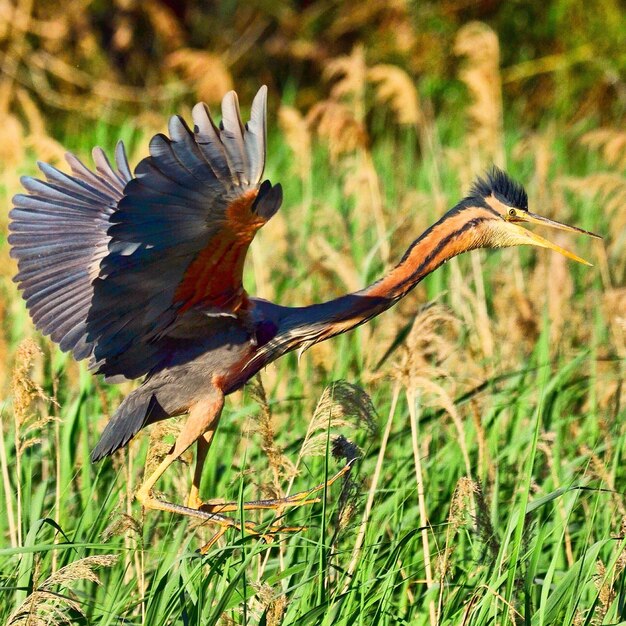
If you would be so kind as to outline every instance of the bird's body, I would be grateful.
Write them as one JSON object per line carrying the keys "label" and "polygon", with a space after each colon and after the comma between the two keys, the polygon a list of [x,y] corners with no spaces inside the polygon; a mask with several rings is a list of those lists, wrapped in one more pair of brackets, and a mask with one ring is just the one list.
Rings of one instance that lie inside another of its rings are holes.
{"label": "bird's body", "polygon": [[385,277],[360,291],[307,307],[286,307],[249,296],[242,285],[245,256],[256,231],[274,215],[282,201],[281,187],[262,180],[265,161],[265,91],[263,87],[253,101],[251,119],[245,126],[241,121],[236,95],[232,92],[223,99],[221,125],[216,127],[204,104],[193,108],[193,131],[177,116],[170,121],[170,137],[155,135],[150,144],[150,153],[131,174],[122,144],[118,144],[114,168],[100,149],[94,150],[95,172],[69,154],[70,175],[44,164],[40,166],[47,180],[22,179],[28,194],[15,196],[10,225],[12,252],[20,268],[16,277],[36,326],[78,359],[89,358],[91,369],[110,380],[143,378],[142,384],[126,397],[106,427],[91,456],[94,462],[118,450],[146,425],[174,415],[189,414],[173,449],[140,491],[139,498],[147,506],[180,512],[181,508],[155,499],[150,490],[165,469],[193,443],[198,442],[198,468],[194,477],[195,503],[203,461],[220,416],[225,396],[237,390],[266,365],[291,350],[302,349],[360,325],[395,304],[423,278],[453,256],[474,248],[530,244],[554,249],[576,260],[583,260],[517,225],[521,222],[538,222],[561,229],[585,232],[529,213],[525,191],[498,169],[476,182],[469,195],[412,243],[400,262]]}

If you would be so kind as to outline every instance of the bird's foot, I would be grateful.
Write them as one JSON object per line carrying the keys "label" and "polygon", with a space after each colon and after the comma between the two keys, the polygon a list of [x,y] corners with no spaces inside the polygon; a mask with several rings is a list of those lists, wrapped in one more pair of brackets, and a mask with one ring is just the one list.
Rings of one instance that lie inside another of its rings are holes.
{"label": "bird's foot", "polygon": [[338,472],[326,481],[310,489],[282,498],[258,500],[245,502],[227,501],[217,499],[202,501],[195,486],[191,490],[187,502],[187,506],[171,503],[154,496],[151,490],[145,486],[140,488],[136,494],[136,498],[144,508],[164,511],[184,515],[220,526],[218,532],[199,551],[205,555],[211,548],[230,528],[258,536],[268,542],[273,540],[273,536],[279,533],[288,533],[306,530],[304,526],[290,527],[276,524],[260,529],[258,525],[248,521],[243,522],[224,514],[240,511],[257,510],[280,510],[284,508],[305,506],[320,502],[321,497],[314,495],[329,487],[339,479],[350,471],[352,463],[351,461]]}
{"label": "bird's foot", "polygon": [[194,508],[165,501],[154,496],[151,491],[141,488],[136,494],[136,498],[144,508],[148,509],[165,511],[199,519],[205,522],[211,522],[226,527],[233,527],[240,530],[243,528],[252,532],[255,532],[255,525],[251,522],[242,523],[237,520],[221,514],[218,512],[209,512]]}
{"label": "bird's foot", "polygon": [[189,506],[196,503],[199,511],[212,514],[221,514],[243,510],[274,510],[291,507],[299,507],[318,503],[322,500],[319,496],[311,497],[330,486],[350,471],[353,462],[350,462],[328,480],[311,488],[292,495],[280,498],[256,500],[243,502],[227,501],[220,499],[213,499],[205,501],[200,500],[196,491],[192,490],[189,497]]}
{"label": "bird's foot", "polygon": [[[255,525],[250,522],[246,522],[245,529],[248,533],[261,539],[268,543],[274,541],[274,536],[280,533],[293,533],[308,530],[305,526],[290,527],[277,525],[272,525],[259,531]],[[236,528],[241,530],[241,524],[236,520],[231,520],[235,523],[231,525],[226,524],[221,526],[217,533],[212,536],[210,540],[199,549],[199,552],[205,556],[218,540],[231,528]]]}
{"label": "bird's foot", "polygon": [[[329,487],[340,478],[351,470],[352,460],[338,472],[326,481],[310,489],[282,498],[258,500],[244,502],[226,501],[219,499],[214,499],[202,502],[193,490],[190,494],[190,502],[196,503],[200,502],[198,508],[199,512],[225,517],[221,514],[241,510],[280,510],[284,508],[304,506],[320,502],[322,498],[313,495]],[[297,532],[306,530],[306,526],[290,527],[278,525],[272,525],[260,531],[246,526],[246,530],[270,542],[277,533]],[[199,551],[205,555],[217,541],[228,531],[228,525],[224,525]]]}

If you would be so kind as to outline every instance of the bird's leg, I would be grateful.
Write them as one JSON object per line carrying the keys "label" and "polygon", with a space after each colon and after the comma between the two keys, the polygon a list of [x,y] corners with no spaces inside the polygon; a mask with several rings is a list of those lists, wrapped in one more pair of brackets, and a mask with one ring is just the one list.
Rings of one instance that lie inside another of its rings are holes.
{"label": "bird's leg", "polygon": [[188,497],[187,506],[194,509],[198,509],[204,504],[199,495],[203,468],[212,440],[215,430],[212,430],[205,433],[198,439],[197,444],[196,462],[191,490]]}
{"label": "bird's leg", "polygon": [[[254,535],[302,530],[301,527],[294,528],[272,525],[261,534],[251,522],[240,522],[223,514],[243,510],[264,510],[307,505],[319,502],[319,497],[310,497],[329,486],[350,470],[351,462],[325,482],[305,491],[282,498],[246,502],[200,501],[199,490],[203,467],[222,411],[224,400],[223,395],[216,389],[214,394],[191,407],[188,417],[172,449],[140,487],[136,495],[137,500],[146,508],[160,510],[189,516],[220,525],[221,529],[205,548],[208,549],[229,528],[244,529]],[[152,489],[165,472],[194,442],[198,442],[197,460],[191,489],[186,506],[176,504],[159,499],[153,495]]]}
{"label": "bird's leg", "polygon": [[[210,513],[186,506],[179,505],[156,498],[152,492],[154,486],[164,473],[189,447],[193,443],[203,437],[207,443],[206,450],[219,421],[224,401],[223,396],[219,391],[215,390],[214,394],[195,404],[191,409],[188,417],[172,449],[154,471],[143,483],[137,492],[136,497],[143,507],[181,514],[216,523],[223,526],[241,528],[241,524],[237,520],[215,513]],[[254,533],[254,524],[245,523],[245,527]]]}
{"label": "bird's leg", "polygon": [[[229,520],[222,513],[244,510],[274,510],[289,507],[302,506],[316,503],[320,501],[320,497],[310,498],[310,496],[330,486],[349,471],[354,459],[351,459],[341,470],[325,482],[307,490],[283,498],[242,502],[226,502],[215,500],[208,500],[201,504],[200,511],[212,515],[217,515]],[[291,527],[271,525],[262,533],[252,531],[268,539],[273,533],[282,532],[295,532],[306,530],[304,526]],[[204,545],[200,549],[200,554],[206,554],[225,533],[228,528],[227,524],[223,524],[221,529]],[[196,466],[196,474],[198,471],[198,466]]]}
{"label": "bird's leg", "polygon": [[[195,502],[199,500],[198,491],[203,464],[214,433],[217,427],[223,406],[224,401],[222,393],[216,390],[214,394],[197,403],[191,407],[188,417],[172,449],[159,465],[143,483],[137,492],[136,497],[143,507],[190,516],[222,526],[222,530],[217,534],[215,540],[224,533],[224,529],[229,528],[244,529],[253,534],[260,534],[253,523],[249,522],[242,523],[237,520],[216,512],[209,512],[186,506],[171,503],[155,497],[152,492],[154,486],[168,468],[196,441],[204,440],[199,449],[199,461],[194,474],[194,484],[191,495],[195,494]],[[273,532],[279,529],[271,528]]]}

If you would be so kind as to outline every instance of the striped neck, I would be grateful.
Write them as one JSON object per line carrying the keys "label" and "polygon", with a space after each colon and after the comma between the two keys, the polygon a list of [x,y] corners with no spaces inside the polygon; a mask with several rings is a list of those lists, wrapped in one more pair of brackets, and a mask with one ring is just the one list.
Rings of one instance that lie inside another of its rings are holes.
{"label": "striped neck", "polygon": [[385,276],[366,288],[317,305],[292,309],[286,325],[289,333],[295,341],[292,348],[304,337],[310,337],[309,343],[315,343],[352,329],[366,322],[389,308],[408,293],[425,277],[451,258],[466,251],[486,246],[494,246],[489,225],[493,224],[495,213],[491,208],[473,205],[469,211],[461,202],[421,235],[409,248],[399,263]]}
{"label": "striped neck", "polygon": [[390,306],[409,292],[424,278],[448,260],[464,252],[494,244],[490,241],[488,224],[494,219],[495,213],[491,208],[473,206],[469,215],[462,204],[451,210],[419,237],[409,248],[398,265],[393,268],[387,275],[373,284],[357,293],[369,297],[381,297],[391,300]]}
{"label": "striped neck", "polygon": [[463,201],[421,235],[409,248],[400,262],[386,276],[362,290],[319,304],[303,307],[277,307],[274,321],[277,334],[263,345],[259,345],[255,354],[246,366],[246,372],[254,372],[267,363],[292,350],[302,349],[350,330],[364,323],[388,309],[413,289],[422,279],[449,259],[465,251],[487,246],[496,247],[490,226],[497,214],[491,208],[474,204],[469,208]]}

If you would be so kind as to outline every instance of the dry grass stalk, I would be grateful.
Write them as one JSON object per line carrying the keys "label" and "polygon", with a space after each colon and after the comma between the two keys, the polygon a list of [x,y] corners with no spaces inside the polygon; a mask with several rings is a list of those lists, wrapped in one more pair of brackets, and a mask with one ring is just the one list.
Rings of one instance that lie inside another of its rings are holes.
{"label": "dry grass stalk", "polygon": [[599,128],[584,134],[581,139],[581,144],[593,150],[600,151],[605,162],[608,165],[622,170],[626,168],[626,131],[618,128]]}
{"label": "dry grass stalk", "polygon": [[[561,483],[554,459],[554,455],[552,449],[554,442],[554,433],[543,433],[542,440],[538,442],[537,448],[544,453],[555,490],[561,489]],[[574,555],[572,545],[572,539],[568,523],[568,514],[565,503],[562,498],[557,498],[556,505],[564,531],[564,539],[566,559],[569,567],[572,567],[574,563]]]}
{"label": "dry grass stalk", "polygon": [[[0,130],[0,162],[2,170],[2,179],[9,191],[18,190],[19,178],[17,172],[25,157],[28,150],[35,150],[38,158],[44,161],[54,163],[59,162],[63,157],[65,151],[60,144],[48,135],[44,120],[37,106],[27,91],[22,88],[15,88],[12,94],[11,111],[6,113],[4,122]],[[6,264],[5,267],[12,267],[12,264]]]}
{"label": "dry grass stalk", "polygon": [[362,123],[357,119],[348,105],[334,100],[324,100],[314,105],[307,114],[306,121],[310,128],[314,128],[319,136],[327,142],[331,164],[336,165],[340,156],[348,153],[352,153],[360,148],[365,148],[368,141],[367,133]]}
{"label": "dry grass stalk", "polygon": [[48,162],[54,163],[63,161],[66,152],[65,148],[48,134],[45,121],[36,104],[28,92],[24,89],[18,89],[16,92],[16,97],[25,121],[25,127],[27,130],[24,143],[26,148],[36,151],[38,159]]}
{"label": "dry grass stalk", "polygon": [[[581,447],[581,453],[589,458],[590,462],[588,466],[588,472],[594,477],[598,479],[605,484],[607,489],[610,491],[615,508],[619,513],[622,518],[626,517],[626,507],[623,502],[623,497],[620,491],[616,489],[614,477],[607,467],[606,462],[601,458],[586,444]],[[611,454],[609,449],[607,454]]]}
{"label": "dry grass stalk", "polygon": [[[626,199],[626,178],[622,175],[616,172],[598,172],[582,178],[565,178],[560,181],[563,186],[591,199],[597,196],[603,207],[603,212],[610,214],[616,212],[624,206]],[[625,218],[620,219],[618,214],[618,219],[610,221],[615,235],[618,235],[623,232],[621,228],[624,224]]]}
{"label": "dry grass stalk", "polygon": [[608,171],[598,172],[579,178],[563,178],[558,181],[562,186],[571,190],[590,201],[595,199],[601,204],[609,226],[607,249],[610,262],[604,260],[604,254],[600,255],[601,266],[606,266],[603,275],[606,290],[613,287],[612,275],[620,283],[626,272],[626,256],[623,252],[626,248],[626,211],[622,210],[626,202],[626,177],[624,171],[626,167],[626,132],[619,129],[602,128],[588,133],[582,137],[581,142],[584,146],[599,151],[608,168]]}
{"label": "dry grass stalk", "polygon": [[470,254],[474,283],[476,292],[475,296],[477,318],[475,328],[481,341],[482,352],[488,359],[492,357],[494,352],[494,340],[491,329],[491,324],[487,308],[487,301],[483,277],[482,264],[483,251],[479,250],[474,250]]}
{"label": "dry grass stalk", "polygon": [[31,339],[26,339],[18,347],[15,357],[15,362],[12,378],[12,389],[14,424],[16,502],[17,522],[17,537],[18,545],[22,544],[22,527],[21,460],[22,456],[27,449],[42,442],[41,432],[44,427],[57,420],[49,415],[39,416],[31,411],[31,407],[36,399],[46,402],[53,402],[52,398],[47,397],[42,388],[32,377],[31,372],[36,360],[42,353],[37,344]]}
{"label": "dry grass stalk", "polygon": [[349,291],[356,291],[362,287],[362,280],[354,261],[349,255],[340,253],[332,246],[328,240],[319,235],[315,235],[307,242],[307,250],[309,257],[313,263],[321,266],[325,271],[330,273],[335,283],[338,277],[344,288]]}
{"label": "dry grass stalk", "polygon": [[439,584],[439,596],[437,613],[440,617],[443,608],[445,584],[445,579],[448,574],[452,564],[451,559],[455,547],[453,539],[459,528],[466,524],[468,515],[470,515],[473,508],[473,496],[479,487],[470,477],[462,477],[458,481],[452,496],[448,517],[448,524],[446,532],[446,539],[443,552],[438,555],[436,562],[436,568]]}
{"label": "dry grass stalk", "polygon": [[475,528],[480,538],[483,545],[488,549],[493,560],[497,559],[500,549],[500,543],[496,532],[491,521],[490,508],[484,494],[482,486],[479,482],[475,482],[474,491],[473,491],[475,502]]}
{"label": "dry grass stalk", "polygon": [[291,169],[300,180],[304,182],[310,181],[312,169],[311,134],[307,122],[300,112],[293,107],[285,105],[281,105],[278,112],[278,122],[284,139],[293,154],[294,158],[291,164]]}
{"label": "dry grass stalk", "polygon": [[[520,354],[530,354],[540,333],[539,322],[541,317],[538,313],[537,306],[532,297],[518,289],[507,274],[495,276],[495,280],[493,304],[494,312],[491,318],[491,322],[497,348],[497,355],[501,363],[502,368],[511,367],[519,363]],[[543,299],[546,294],[541,294]]]}
{"label": "dry grass stalk", "polygon": [[412,386],[411,381],[417,376],[433,379],[441,378],[446,376],[446,369],[440,366],[451,354],[455,348],[454,342],[459,323],[447,307],[439,304],[428,304],[423,307],[417,315],[405,343],[405,347],[398,368],[398,373],[406,386]]}
{"label": "dry grass stalk", "polygon": [[[182,426],[180,418],[173,417],[169,419],[160,421],[153,425],[150,430],[148,449],[144,466],[143,476],[150,476],[169,452],[172,448],[173,444],[180,432]],[[170,476],[180,488],[175,490],[180,493],[184,493],[188,486],[181,484],[184,478],[180,475],[175,475],[173,471]],[[191,451],[179,459],[184,463],[188,463],[190,459]],[[113,456],[121,456],[124,452],[120,452]],[[125,469],[120,466],[120,470]]]}
{"label": "dry grass stalk", "polygon": [[470,412],[472,420],[476,433],[478,452],[478,474],[481,479],[486,480],[490,485],[495,479],[495,465],[492,461],[489,451],[486,430],[482,420],[482,401],[477,397],[473,397],[470,402]]}
{"label": "dry grass stalk", "polygon": [[423,120],[423,115],[417,90],[411,77],[400,67],[386,64],[379,64],[367,69],[367,79],[376,85],[375,91],[376,99],[382,103],[387,103],[393,112],[399,124],[419,126]]}
{"label": "dry grass stalk", "polygon": [[167,4],[154,2],[141,3],[141,8],[145,11],[156,33],[158,33],[169,49],[177,50],[183,46],[185,41],[185,33],[173,11]]}
{"label": "dry grass stalk", "polygon": [[287,598],[285,594],[281,593],[277,595],[273,588],[267,584],[262,584],[257,586],[257,593],[259,601],[265,614],[265,623],[269,626],[281,626],[285,611],[287,607]]}
{"label": "dry grass stalk", "polygon": [[25,152],[25,133],[22,125],[16,116],[12,114],[6,114],[3,118],[2,129],[0,135],[0,161],[3,165],[4,172],[7,172],[23,161]]}
{"label": "dry grass stalk", "polygon": [[282,496],[281,482],[283,478],[290,478],[296,475],[297,471],[291,461],[284,454],[282,449],[276,442],[276,436],[271,411],[261,377],[257,376],[248,388],[252,397],[256,400],[260,407],[260,412],[256,422],[256,430],[261,437],[261,448],[267,457],[272,474],[273,489],[277,498]]}
{"label": "dry grass stalk", "polygon": [[324,68],[323,73],[325,80],[334,81],[331,91],[331,98],[336,101],[346,101],[351,104],[351,109],[359,123],[363,122],[366,113],[365,96],[367,77],[367,69],[363,45],[356,45],[350,55],[342,56],[329,60]]}
{"label": "dry grass stalk", "polygon": [[102,531],[101,536],[102,541],[106,542],[114,536],[125,536],[130,532],[131,532],[141,539],[142,532],[140,523],[131,516],[125,513],[120,512],[116,512],[113,517],[113,519],[106,528]]}
{"label": "dry grass stalk", "polygon": [[180,72],[186,82],[193,86],[198,98],[209,103],[219,103],[225,93],[233,89],[232,76],[221,57],[206,51],[187,48],[181,48],[167,56],[166,61],[167,66]]}
{"label": "dry grass stalk", "polygon": [[15,356],[15,363],[12,376],[12,393],[15,424],[18,431],[30,420],[29,410],[34,400],[39,399],[48,400],[42,388],[30,375],[36,358],[43,353],[33,339],[25,339],[18,347]]}
{"label": "dry grass stalk", "polygon": [[600,558],[596,562],[596,573],[594,577],[594,583],[598,593],[598,599],[599,601],[594,610],[594,617],[591,624],[603,624],[606,615],[617,594],[614,588],[614,577],[608,573],[604,564]]}
{"label": "dry grass stalk", "polygon": [[613,338],[613,344],[618,355],[622,358],[626,358],[626,287],[610,289],[603,294],[603,310],[606,318],[609,322]]}
{"label": "dry grass stalk", "polygon": [[449,286],[449,300],[451,309],[462,321],[464,326],[469,330],[467,340],[472,354],[481,356],[475,361],[484,361],[484,350],[488,348],[489,344],[485,342],[479,320],[480,316],[479,311],[481,306],[478,298],[470,283],[462,272],[459,258],[452,258],[449,263],[451,278]]}
{"label": "dry grass stalk", "polygon": [[534,165],[532,171],[532,187],[536,196],[534,204],[538,207],[545,207],[549,201],[549,192],[552,186],[550,181],[551,177],[551,168],[554,161],[554,145],[556,137],[556,126],[551,122],[545,131],[538,133],[532,133],[518,141],[513,149],[513,158],[517,161],[522,161],[527,158],[531,159]]}
{"label": "dry grass stalk", "polygon": [[[75,612],[85,617],[80,597],[71,591],[71,586],[78,581],[88,581],[98,584],[102,584],[95,571],[100,568],[114,566],[118,560],[118,556],[110,554],[86,557],[70,564],[58,570],[41,583],[36,588],[11,615],[7,622],[7,626],[55,626],[59,624],[70,624],[74,622],[69,612]],[[62,594],[55,590],[59,587],[68,591]]]}
{"label": "dry grass stalk", "polygon": [[343,191],[345,196],[354,198],[355,206],[355,218],[361,230],[368,226],[360,216],[373,215],[376,226],[381,257],[384,264],[388,266],[390,258],[390,249],[384,212],[380,181],[374,165],[371,153],[364,149],[359,151],[353,156],[349,156],[342,161],[345,175]]}
{"label": "dry grass stalk", "polygon": [[499,64],[500,58],[498,37],[490,27],[480,22],[470,22],[462,27],[457,34],[454,51],[459,56],[465,56],[467,61],[460,73],[460,79],[466,84],[473,101],[468,110],[468,116],[471,122],[470,143],[482,154],[484,159],[503,166],[505,161],[503,143],[502,89]]}
{"label": "dry grass stalk", "polygon": [[[334,429],[355,429],[363,426],[372,434],[376,432],[377,415],[370,398],[360,387],[341,380],[333,383],[325,388],[316,407],[300,452],[300,456],[321,455],[325,454],[328,438],[328,431]],[[339,437],[331,437],[331,441],[336,441]]]}
{"label": "dry grass stalk", "polygon": [[369,138],[364,123],[366,108],[366,86],[369,78],[378,85],[377,92],[379,98],[384,101],[390,101],[395,113],[405,122],[417,120],[419,108],[417,94],[408,76],[400,68],[381,66],[368,71],[362,46],[355,46],[351,55],[338,57],[329,61],[324,72],[325,78],[335,81],[331,87],[330,98],[313,106],[307,117],[308,123],[328,144],[331,162],[337,163],[341,161],[345,196],[354,199],[357,229],[361,232],[368,226],[362,217],[372,213],[376,224],[382,261],[386,266],[389,262],[390,254],[380,183],[368,146]]}
{"label": "dry grass stalk", "polygon": [[344,593],[350,585],[352,576],[358,564],[364,539],[367,531],[367,526],[373,505],[379,481],[382,474],[385,454],[387,448],[393,420],[395,413],[400,392],[400,384],[396,382],[392,396],[390,409],[382,437],[376,465],[369,490],[367,499],[358,533],[355,541],[349,566],[347,572],[346,585],[343,590]]}
{"label": "dry grass stalk", "polygon": [[[425,479],[422,464],[422,453],[419,448],[419,413],[417,409],[417,399],[413,387],[406,387],[405,393],[408,406],[411,430],[411,440],[413,453],[418,500],[419,524],[422,529],[421,533],[425,576],[428,592],[432,589],[434,582],[432,567],[432,559],[429,542],[429,532],[430,522],[426,507],[425,490]],[[435,626],[438,622],[436,604],[432,599],[428,602],[430,622],[431,626]]]}
{"label": "dry grass stalk", "polygon": [[598,253],[605,289],[610,290],[617,283],[621,284],[626,273],[626,217],[626,211],[622,210],[626,203],[626,177],[621,171],[613,171],[597,172],[584,177],[576,178],[563,178],[558,181],[563,187],[573,191],[590,202],[594,200],[602,206],[602,210],[608,227],[608,233],[605,242],[597,244]]}
{"label": "dry grass stalk", "polygon": [[408,336],[395,374],[409,392],[420,400],[421,406],[429,406],[441,408],[450,416],[457,431],[458,440],[464,461],[467,475],[471,476],[471,464],[467,447],[463,423],[454,404],[453,397],[437,379],[445,380],[449,377],[446,369],[441,364],[451,355],[455,348],[455,336],[459,323],[447,308],[437,304],[424,307],[416,317]]}
{"label": "dry grass stalk", "polygon": [[[347,428],[355,429],[363,425],[372,433],[376,430],[377,417],[371,399],[362,389],[345,381],[336,381],[325,388],[321,396],[309,425],[295,465],[296,472],[303,458],[308,455],[325,455],[329,443],[333,454],[336,458],[344,457],[349,464],[359,456],[360,452],[357,446],[341,435],[328,435],[332,429]],[[342,493],[342,511],[346,512],[351,488],[351,484],[344,480],[344,489]],[[292,491],[295,475],[291,477],[285,493],[287,495]]]}
{"label": "dry grass stalk", "polygon": [[[556,346],[560,343],[567,321],[566,316],[575,291],[569,263],[566,258],[558,254],[551,254],[546,264],[539,266],[545,268],[545,274],[541,282],[546,287],[545,292],[548,302],[548,312],[550,320],[550,339],[551,345]],[[551,240],[558,244],[566,245],[567,237],[553,236]]]}
{"label": "dry grass stalk", "polygon": [[[5,512],[9,534],[10,541],[12,549],[18,547],[21,543],[21,532],[18,531],[18,525],[15,516],[12,497],[13,489],[10,477],[9,468],[6,446],[1,444],[0,449],[0,468],[2,475],[2,480],[5,499]],[[2,434],[4,441],[5,429],[2,410],[0,413],[0,434]],[[18,490],[19,488],[19,479],[18,481]]]}

